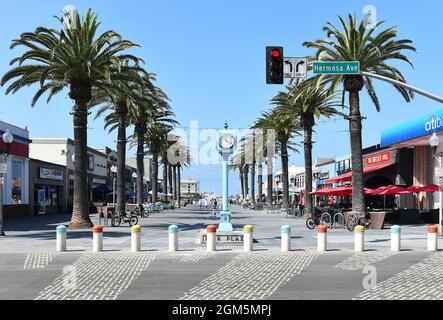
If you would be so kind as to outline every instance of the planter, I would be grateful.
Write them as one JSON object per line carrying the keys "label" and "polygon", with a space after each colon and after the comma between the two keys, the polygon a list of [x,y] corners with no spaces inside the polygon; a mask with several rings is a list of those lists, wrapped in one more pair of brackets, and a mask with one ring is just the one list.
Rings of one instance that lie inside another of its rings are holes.
{"label": "planter", "polygon": [[370,212],[371,228],[371,229],[375,229],[378,230],[383,229],[386,213],[387,212]]}

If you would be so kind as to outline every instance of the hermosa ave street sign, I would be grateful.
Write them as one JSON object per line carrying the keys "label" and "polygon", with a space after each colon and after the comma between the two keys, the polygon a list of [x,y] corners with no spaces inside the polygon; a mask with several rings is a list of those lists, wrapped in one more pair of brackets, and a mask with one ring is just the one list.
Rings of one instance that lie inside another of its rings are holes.
{"label": "hermosa ave street sign", "polygon": [[360,61],[313,61],[313,73],[316,74],[360,74]]}

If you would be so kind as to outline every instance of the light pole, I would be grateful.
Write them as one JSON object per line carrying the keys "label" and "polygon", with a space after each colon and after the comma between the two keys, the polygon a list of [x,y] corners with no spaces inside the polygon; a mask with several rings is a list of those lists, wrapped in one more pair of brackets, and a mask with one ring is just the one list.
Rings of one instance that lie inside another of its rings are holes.
{"label": "light pole", "polygon": [[[6,170],[2,170],[3,172],[2,180],[1,182],[2,184],[0,192],[0,236],[5,236],[4,229],[3,208],[3,191],[5,183],[5,179],[7,168]],[[8,129],[2,136],[4,143],[6,147],[6,168],[7,166],[7,159],[9,155],[9,153],[10,147],[13,141],[13,136]],[[4,153],[2,153],[1,156],[1,161],[2,167],[4,164]]]}
{"label": "light pole", "polygon": [[116,165],[112,165],[110,169],[113,177],[113,207],[115,210],[115,199],[116,179],[117,167]]}
{"label": "light pole", "polygon": [[[438,178],[440,179],[442,176],[442,159],[443,153],[441,152],[437,153],[437,149],[440,143],[440,140],[438,135],[434,132],[430,138],[429,141],[430,146],[433,148],[434,158],[438,157],[439,161],[439,169],[440,167]],[[439,232],[441,236],[442,234],[442,230],[443,210],[443,196],[442,191],[440,188],[439,195]],[[440,181],[439,184],[440,186]]]}
{"label": "light pole", "polygon": [[[132,178],[134,179],[133,184],[133,192],[136,193],[136,185],[137,173],[135,172],[132,173]],[[136,194],[134,197],[135,200],[136,196]],[[136,201],[133,202],[136,203]]]}

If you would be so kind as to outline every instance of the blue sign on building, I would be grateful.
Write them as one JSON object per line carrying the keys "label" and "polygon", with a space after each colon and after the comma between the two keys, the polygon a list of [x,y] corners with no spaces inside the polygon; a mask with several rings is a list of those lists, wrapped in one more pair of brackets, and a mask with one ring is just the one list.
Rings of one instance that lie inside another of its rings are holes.
{"label": "blue sign on building", "polygon": [[443,131],[443,109],[441,109],[409,121],[404,123],[382,131],[381,136],[381,147],[384,147],[423,136],[428,135],[434,132]]}

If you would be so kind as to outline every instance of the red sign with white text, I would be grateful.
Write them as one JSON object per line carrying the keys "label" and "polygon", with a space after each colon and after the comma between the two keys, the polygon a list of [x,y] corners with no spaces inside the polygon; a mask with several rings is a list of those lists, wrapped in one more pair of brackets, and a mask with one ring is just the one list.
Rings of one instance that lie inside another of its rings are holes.
{"label": "red sign with white text", "polygon": [[391,153],[392,152],[389,151],[385,152],[373,155],[368,155],[370,156],[365,157],[365,161],[366,165],[376,165],[380,164],[389,163],[391,160]]}

